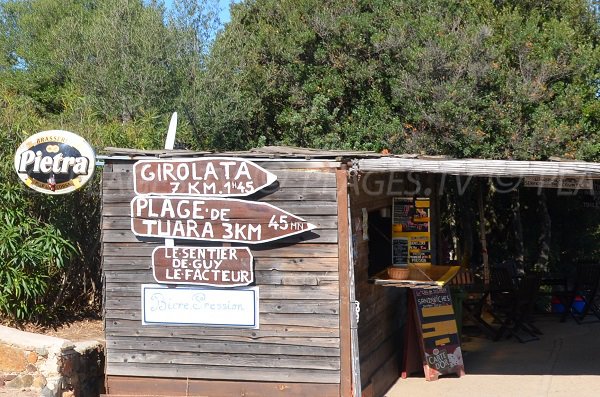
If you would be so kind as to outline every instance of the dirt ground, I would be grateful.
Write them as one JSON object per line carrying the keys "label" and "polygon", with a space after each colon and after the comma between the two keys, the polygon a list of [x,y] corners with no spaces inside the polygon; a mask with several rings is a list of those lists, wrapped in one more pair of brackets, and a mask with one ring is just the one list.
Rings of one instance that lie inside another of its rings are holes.
{"label": "dirt ground", "polygon": [[73,341],[96,340],[104,340],[103,320],[87,319],[83,320],[79,320],[68,324],[64,324],[54,329],[47,329],[40,332],[46,335],[57,337]]}
{"label": "dirt ground", "polygon": [[[35,333],[62,338],[72,341],[96,340],[103,341],[104,337],[103,323],[101,319],[81,319],[68,322],[58,325],[50,327],[44,327],[33,325],[26,325],[22,327],[16,327],[20,330]],[[4,324],[2,325],[12,326],[8,324]]]}
{"label": "dirt ground", "polygon": [[11,389],[7,388],[4,386],[0,386],[0,396],[5,397],[37,397],[41,394],[40,393],[30,390],[25,390]]}

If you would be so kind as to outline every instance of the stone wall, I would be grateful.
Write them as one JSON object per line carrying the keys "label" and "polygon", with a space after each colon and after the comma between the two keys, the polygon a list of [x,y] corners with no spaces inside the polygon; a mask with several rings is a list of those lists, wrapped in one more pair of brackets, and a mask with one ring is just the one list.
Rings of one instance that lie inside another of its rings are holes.
{"label": "stone wall", "polygon": [[64,339],[20,331],[12,328],[0,326],[0,387],[3,383],[5,388],[21,389],[28,389],[44,397],[80,397],[97,396],[103,391],[104,369],[104,351],[103,344],[97,341],[73,342]]}

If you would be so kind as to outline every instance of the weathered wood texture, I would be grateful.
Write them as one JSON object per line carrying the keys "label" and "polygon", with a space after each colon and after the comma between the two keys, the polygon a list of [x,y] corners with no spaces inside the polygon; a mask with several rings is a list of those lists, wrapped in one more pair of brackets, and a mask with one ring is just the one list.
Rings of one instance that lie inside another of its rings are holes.
{"label": "weathered wood texture", "polygon": [[[231,395],[309,395],[340,396],[340,295],[338,259],[338,230],[335,174],[333,170],[299,166],[285,167],[285,162],[256,162],[279,177],[276,183],[247,199],[268,202],[316,225],[316,230],[268,243],[249,246],[254,257],[255,285],[259,287],[259,329],[246,329],[219,327],[152,325],[141,326],[141,283],[155,283],[151,267],[151,253],[154,248],[165,243],[163,239],[135,237],[131,231],[130,204],[133,197],[132,161],[108,160],[103,175],[103,268],[105,294],[106,366],[108,394],[126,394],[179,395],[177,389],[181,384],[174,381],[173,388],[159,379],[149,379],[160,387],[130,388],[129,380],[139,377],[182,379],[185,393],[185,379],[189,378],[190,394]],[[175,245],[198,246],[220,246],[220,243],[182,240],[175,240]]]}
{"label": "weathered wood texture", "polygon": [[350,396],[354,387],[352,375],[351,313],[350,290],[350,276],[349,249],[348,210],[349,206],[347,190],[347,175],[345,170],[338,170],[336,174],[338,189],[338,219],[343,228],[340,229],[340,240],[338,245],[339,253],[339,268],[340,312],[339,320],[340,336],[341,368],[341,377],[340,394],[343,396]]}
{"label": "weathered wood texture", "polygon": [[230,381],[206,381],[190,379],[156,378],[121,376],[107,376],[107,396],[124,397],[140,396],[154,397],[158,395],[181,396],[241,397],[259,397],[272,396],[303,397],[307,396],[334,397],[340,395],[336,385],[312,383],[293,383],[289,382],[283,383],[255,382],[251,383]]}
{"label": "weathered wood texture", "polygon": [[390,156],[373,159],[362,159],[357,162],[359,170],[365,172],[385,172],[394,171],[430,173],[492,177],[519,177],[536,176],[563,177],[600,178],[600,164],[596,163],[579,161],[527,161],[472,159],[447,159],[443,158],[433,159],[403,158],[395,156]]}
{"label": "weathered wood texture", "polygon": [[[378,266],[369,262],[369,241],[363,239],[362,233],[358,227],[362,221],[362,212],[364,207],[368,212],[391,206],[391,197],[402,194],[402,192],[415,189],[415,181],[409,181],[405,176],[372,174],[364,178],[352,181],[349,191],[354,248],[354,272],[356,288],[356,298],[360,303],[360,319],[358,325],[358,333],[361,385],[363,389],[372,390],[375,396],[382,396],[399,376],[399,366],[402,349],[402,337],[400,331],[405,309],[405,292],[400,289],[377,286],[369,282],[369,266]],[[381,237],[372,232],[368,235],[372,239]]]}

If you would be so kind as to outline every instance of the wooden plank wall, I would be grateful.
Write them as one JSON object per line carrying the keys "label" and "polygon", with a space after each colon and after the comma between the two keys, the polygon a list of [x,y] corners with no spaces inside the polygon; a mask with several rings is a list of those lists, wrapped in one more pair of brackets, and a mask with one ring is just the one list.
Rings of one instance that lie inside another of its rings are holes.
{"label": "wooden plank wall", "polygon": [[[155,283],[151,270],[151,251],[165,240],[145,239],[143,242],[134,236],[130,229],[130,202],[133,197],[132,161],[107,160],[103,173],[103,270],[105,284],[106,375],[109,394],[154,394],[158,391],[150,386],[144,391],[144,382],[137,382],[136,388],[122,386],[126,379],[143,379],[143,377],[204,379],[212,382],[195,382],[195,393],[211,392],[211,395],[237,395],[231,391],[237,387],[242,394],[244,390],[260,389],[262,384],[266,390],[276,382],[282,395],[320,390],[319,396],[340,396],[340,302],[335,168],[319,168],[319,164],[309,162],[277,162],[277,163],[254,161],[278,176],[279,187],[260,193],[254,199],[269,202],[318,226],[313,232],[304,233],[268,244],[250,245],[254,260],[256,285],[259,286],[260,329],[141,325],[141,283]],[[208,245],[201,242],[177,240],[176,245]],[[323,161],[321,167],[333,166]]]}
{"label": "wooden plank wall", "polygon": [[[354,178],[349,189],[350,195],[351,221],[353,225],[354,255],[354,269],[356,289],[356,298],[360,303],[360,317],[358,325],[358,334],[361,384],[362,390],[367,390],[375,396],[383,396],[400,376],[403,345],[404,341],[401,330],[406,318],[406,289],[377,286],[369,282],[369,241],[362,238],[362,234],[356,227],[362,220],[363,207],[369,212],[392,206],[392,197],[399,196],[425,195],[425,192],[433,193],[431,177],[388,174],[364,174]],[[369,233],[370,238],[382,238],[375,233]]]}

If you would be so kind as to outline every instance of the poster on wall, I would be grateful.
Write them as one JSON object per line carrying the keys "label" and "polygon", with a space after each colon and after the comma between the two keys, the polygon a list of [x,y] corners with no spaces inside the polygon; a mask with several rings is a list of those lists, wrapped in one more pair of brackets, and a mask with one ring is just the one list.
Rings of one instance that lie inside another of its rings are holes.
{"label": "poster on wall", "polygon": [[392,242],[393,250],[392,254],[394,266],[406,266],[409,264],[431,264],[430,213],[430,198],[401,197],[396,197],[393,201],[392,227],[393,231]]}

